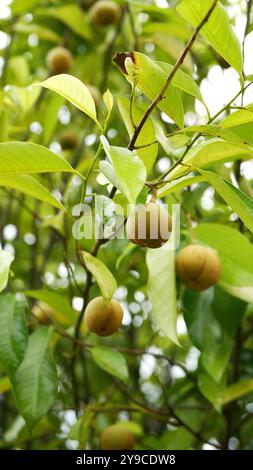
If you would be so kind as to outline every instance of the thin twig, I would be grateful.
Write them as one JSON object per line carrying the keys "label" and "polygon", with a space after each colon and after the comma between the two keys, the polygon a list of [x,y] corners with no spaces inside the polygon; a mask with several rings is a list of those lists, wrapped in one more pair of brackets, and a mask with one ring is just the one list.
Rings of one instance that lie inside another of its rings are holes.
{"label": "thin twig", "polygon": [[184,63],[185,58],[191,49],[200,31],[203,27],[208,21],[215,8],[217,4],[218,0],[215,0],[205,16],[193,33],[187,44],[185,48],[182,52],[170,73],[166,79],[165,83],[161,90],[157,96],[147,109],[142,118],[139,124],[136,128],[130,142],[128,149],[133,150],[136,142],[141,131],[147,120],[152,112],[156,107],[164,98],[166,91],[173,79],[180,66]]}

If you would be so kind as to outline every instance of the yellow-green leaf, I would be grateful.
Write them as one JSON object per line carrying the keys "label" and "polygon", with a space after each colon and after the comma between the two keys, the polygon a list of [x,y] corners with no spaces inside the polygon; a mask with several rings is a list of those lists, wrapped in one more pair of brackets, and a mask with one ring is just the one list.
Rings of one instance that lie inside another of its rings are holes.
{"label": "yellow-green leaf", "polygon": [[100,124],[97,120],[97,115],[95,103],[93,98],[87,86],[77,78],[71,75],[65,74],[61,74],[50,77],[46,81],[35,84],[43,87],[53,91],[59,94],[69,101],[75,106],[86,114],[95,121],[97,125],[101,128]]}
{"label": "yellow-green leaf", "polygon": [[92,274],[96,280],[102,293],[103,297],[107,299],[111,299],[114,293],[117,288],[117,283],[114,277],[110,271],[101,260],[93,256],[87,252],[81,251],[81,255],[88,269]]}
{"label": "yellow-green leaf", "polygon": [[[240,43],[232,27],[228,16],[223,6],[218,1],[218,3],[208,20],[208,21],[202,28],[200,33],[223,58],[241,74],[243,62]],[[202,20],[203,20],[213,4],[215,0],[181,0],[177,8],[177,10],[181,16],[195,27],[199,26]]]}

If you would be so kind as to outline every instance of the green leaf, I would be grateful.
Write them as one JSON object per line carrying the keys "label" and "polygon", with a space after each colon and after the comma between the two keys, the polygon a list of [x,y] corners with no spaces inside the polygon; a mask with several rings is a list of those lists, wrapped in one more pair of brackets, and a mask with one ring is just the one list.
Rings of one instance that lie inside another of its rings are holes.
{"label": "green leaf", "polygon": [[[158,144],[154,142],[154,144],[145,148],[138,148],[138,155],[142,160],[145,166],[147,171],[147,176],[151,171],[157,158],[158,148]],[[156,131],[153,123],[150,117],[146,122],[141,131],[136,142],[136,147],[140,147],[156,141]],[[133,124],[131,120],[130,113],[130,101],[123,97],[118,97],[118,103],[119,109],[127,129],[130,139],[134,132]],[[134,124],[136,125],[140,122],[142,117],[145,111],[135,104],[133,104],[132,109],[132,116]]]}
{"label": "green leaf", "polygon": [[69,101],[76,107],[82,111],[95,121],[97,125],[102,129],[97,119],[97,115],[95,103],[93,98],[87,86],[83,83],[77,78],[71,75],[65,74],[60,74],[48,78],[48,79],[42,82],[33,85],[38,85],[53,91],[57,93],[62,96]]}
{"label": "green leaf", "polygon": [[3,250],[2,251],[0,247],[0,292],[2,292],[5,288],[8,282],[8,281],[10,266],[14,259],[13,255],[7,251]]}
{"label": "green leaf", "polygon": [[34,106],[38,98],[40,93],[40,89],[29,86],[28,87],[16,86],[12,85],[8,86],[4,93],[5,93],[4,97],[4,101],[8,106],[12,107],[14,112],[17,112],[17,106],[22,112],[26,113]]}
{"label": "green leaf", "polygon": [[218,321],[224,330],[226,330],[230,336],[234,335],[246,311],[247,303],[230,295],[218,286],[216,286],[215,291],[215,295],[213,305],[213,313],[215,317]]}
{"label": "green leaf", "polygon": [[[191,95],[197,99],[199,101],[206,107],[206,105],[201,93],[201,92],[197,84],[193,78],[189,75],[179,69],[173,78],[171,83],[177,88]],[[173,65],[166,63],[158,61],[159,62],[155,62],[166,74],[168,77],[173,69]]]}
{"label": "green leaf", "polygon": [[113,108],[114,100],[113,101],[113,96],[108,88],[107,90],[103,95],[103,100],[106,106],[108,114],[107,115],[107,120],[108,120],[111,114],[111,112]]}
{"label": "green leaf", "polygon": [[198,374],[198,387],[203,395],[214,405],[215,409],[219,412],[221,412],[223,401],[223,395],[225,387],[225,382],[224,378],[218,383],[213,380],[210,376],[209,374],[202,372]]}
{"label": "green leaf", "polygon": [[61,40],[61,36],[56,33],[50,29],[45,27],[38,24],[32,23],[29,24],[25,23],[17,23],[13,26],[13,30],[20,34],[28,34],[26,35],[35,34],[40,39],[54,42],[58,44]]}
{"label": "green leaf", "polygon": [[249,230],[253,233],[253,201],[244,193],[237,188],[231,183],[225,179],[216,174],[212,172],[200,171],[205,176],[207,180],[214,188],[239,217],[244,223]]}
{"label": "green leaf", "polygon": [[235,400],[237,400],[249,393],[253,392],[253,379],[246,379],[233,384],[226,388],[223,395],[223,405],[227,404]]}
{"label": "green leaf", "polygon": [[88,17],[84,13],[77,4],[68,4],[64,5],[54,8],[48,8],[42,9],[42,8],[37,11],[37,15],[55,18],[63,23],[67,26],[75,33],[84,39],[88,40],[92,40],[92,31],[88,21]]}
{"label": "green leaf", "polygon": [[[188,135],[189,134],[199,133],[202,135],[209,135],[215,137],[217,137],[230,142],[236,142],[234,143],[244,144],[244,139],[241,138],[236,134],[218,125],[196,125],[194,126],[190,126],[178,131],[172,135],[172,137],[184,134]],[[170,138],[170,136],[167,137]]]}
{"label": "green leaf", "polygon": [[0,143],[0,176],[10,176],[20,174],[44,173],[53,172],[75,172],[75,170],[60,156],[54,153],[43,146],[31,143],[15,142],[8,142],[4,143]]}
{"label": "green leaf", "polygon": [[[63,97],[57,94],[53,94],[49,97],[50,99],[45,102],[45,106],[44,111],[42,118],[42,124],[43,132],[42,136],[43,140],[43,145],[48,146],[53,136],[56,127],[58,123],[58,113],[61,107],[65,101]],[[36,89],[36,87],[32,87],[32,89]]]}
{"label": "green leaf", "polygon": [[213,248],[218,252],[221,262],[222,270],[219,285],[232,295],[248,302],[253,302],[253,268],[252,264],[253,254],[253,247],[247,238],[238,231],[222,224],[202,223],[195,228],[195,233],[198,240]]}
{"label": "green leaf", "polygon": [[146,170],[144,165],[142,161],[139,157],[136,152],[132,152],[125,148],[110,146],[107,140],[104,136],[101,136],[101,140],[105,153],[112,163],[114,168],[117,181],[119,185],[118,188],[127,198],[130,203],[135,204],[137,198],[143,187],[146,180]]}
{"label": "green leaf", "polygon": [[175,251],[176,237],[179,221],[175,215],[173,218],[173,228],[171,236],[167,243],[160,248],[156,249],[148,249],[147,252],[146,261],[149,273],[149,276],[147,288],[147,293],[152,306],[152,316],[158,328],[172,341],[178,345],[177,332],[177,316],[176,293],[175,264]]}
{"label": "green leaf", "polygon": [[127,364],[124,356],[119,352],[107,347],[99,346],[91,349],[92,356],[97,365],[110,374],[118,378],[123,381],[127,381],[129,376],[128,371]]}
{"label": "green leaf", "polygon": [[18,14],[22,13],[26,11],[30,11],[33,7],[37,6],[40,2],[40,0],[14,0],[11,5],[12,11],[14,14]]}
{"label": "green leaf", "polygon": [[73,310],[67,298],[60,294],[56,292],[44,289],[40,290],[28,290],[24,291],[25,295],[32,298],[43,302],[47,304],[55,310],[54,320],[66,327],[72,326],[76,321],[77,317],[77,313]]}
{"label": "green leaf", "polygon": [[[118,54],[115,61],[120,66],[122,71],[126,76],[129,81],[136,85],[138,89],[152,101],[154,100],[161,91],[167,77],[166,73],[154,62],[143,54],[135,52],[128,55],[126,54]],[[182,128],[184,121],[184,112],[181,99],[177,91],[174,86],[170,84],[163,98],[158,105],[158,108],[172,118],[178,126]]]}
{"label": "green leaf", "polygon": [[247,109],[243,109],[236,111],[230,115],[221,122],[221,126],[226,130],[229,129],[236,135],[246,143],[253,145],[253,139],[252,135],[253,131],[253,107],[251,104]]}
{"label": "green leaf", "polygon": [[88,405],[85,407],[85,411],[83,415],[78,418],[78,419],[71,428],[68,434],[68,439],[73,440],[75,440],[79,442],[79,448],[84,448],[86,444],[90,429],[91,422],[95,413],[92,410],[92,405]]}
{"label": "green leaf", "polygon": [[[230,23],[229,17],[228,17],[225,9],[218,1],[218,3],[208,20],[201,30],[200,33],[221,56],[233,67],[241,74],[242,72],[243,61],[240,43]],[[212,6],[214,0],[193,0],[181,0],[180,4],[178,5],[177,10],[181,16],[195,27],[198,27]]]}
{"label": "green leaf", "polygon": [[187,289],[185,295],[184,300],[185,318],[190,338],[195,346],[202,352],[201,358],[201,362],[203,366],[210,375],[216,382],[220,381],[222,377],[229,360],[232,348],[232,340],[226,332],[222,330],[221,326],[213,315],[212,306],[214,298],[214,290],[212,289],[199,293]]}
{"label": "green leaf", "polygon": [[28,335],[28,330],[25,315],[25,306],[23,301],[19,300],[12,294],[0,295],[0,363],[12,382],[16,371],[24,356],[27,345]]}
{"label": "green leaf", "polygon": [[114,293],[117,288],[117,282],[112,274],[102,261],[86,252],[83,251],[80,253],[88,269],[92,274],[96,280],[98,284],[102,294],[105,299],[111,299]]}
{"label": "green leaf", "polygon": [[0,186],[8,187],[20,191],[52,206],[62,210],[66,211],[63,205],[37,180],[29,175],[25,175],[5,176],[0,175]]}
{"label": "green leaf", "polygon": [[10,389],[11,391],[12,385],[8,377],[1,377],[0,380],[0,394],[3,394],[9,391]]}
{"label": "green leaf", "polygon": [[174,181],[172,181],[166,184],[159,189],[158,188],[157,194],[159,198],[161,198],[173,192],[179,191],[179,190],[192,185],[193,184],[206,181],[206,179],[204,175],[200,175],[196,176],[186,176]]}
{"label": "green leaf", "polygon": [[189,151],[183,162],[185,165],[178,165],[170,174],[170,179],[175,179],[189,171],[190,168],[195,169],[208,167],[213,164],[222,163],[238,159],[243,159],[252,158],[253,154],[253,150],[250,146],[229,142],[225,142],[217,139],[213,139],[206,142],[202,143],[195,146]]}
{"label": "green leaf", "polygon": [[32,430],[35,425],[47,412],[54,402],[57,392],[57,373],[55,364],[52,358],[50,346],[52,333],[52,329],[44,326],[37,329],[29,338],[28,347],[26,351],[25,356],[15,375],[13,385],[15,395],[19,410],[24,418],[29,429]]}

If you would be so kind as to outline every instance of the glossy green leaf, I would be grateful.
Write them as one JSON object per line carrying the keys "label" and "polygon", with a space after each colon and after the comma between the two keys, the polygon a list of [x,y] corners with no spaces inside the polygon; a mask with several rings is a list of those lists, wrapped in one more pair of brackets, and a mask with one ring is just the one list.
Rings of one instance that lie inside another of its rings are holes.
{"label": "glossy green leaf", "polygon": [[158,329],[159,329],[175,343],[178,344],[177,333],[177,316],[176,293],[175,264],[175,254],[176,236],[178,228],[178,219],[175,215],[173,218],[173,230],[170,238],[167,243],[160,248],[156,249],[148,249],[146,259],[149,275],[147,289],[147,293],[152,306],[152,317]]}
{"label": "glossy green leaf", "polygon": [[83,251],[80,253],[87,268],[91,272],[99,286],[99,287],[104,298],[111,299],[114,293],[117,288],[117,282],[112,274],[102,261],[86,252]]}
{"label": "glossy green leaf", "polygon": [[130,203],[134,204],[137,198],[143,187],[146,180],[146,170],[144,164],[137,154],[136,152],[132,152],[127,149],[119,147],[110,146],[106,138],[102,135],[101,140],[105,152],[110,161],[112,162],[117,180],[118,188],[127,198]]}
{"label": "glossy green leaf", "polygon": [[225,387],[225,382],[224,378],[218,383],[212,379],[210,375],[206,373],[202,372],[200,372],[198,376],[198,387],[202,394],[214,405],[215,409],[219,412],[221,412],[223,401],[223,395]]}
{"label": "glossy green leaf", "polygon": [[44,289],[40,290],[28,290],[24,291],[25,295],[32,298],[43,302],[47,304],[55,310],[54,320],[66,327],[73,325],[76,321],[77,317],[77,313],[73,310],[67,298],[60,294],[56,292]]}
{"label": "glossy green leaf", "polygon": [[29,338],[28,346],[24,358],[15,375],[13,386],[16,399],[20,413],[24,418],[29,429],[32,430],[35,425],[47,412],[54,402],[57,394],[57,373],[55,364],[53,360],[50,346],[52,334],[52,329],[44,326],[37,329]]}
{"label": "glossy green leaf", "polygon": [[241,109],[234,112],[225,118],[220,124],[222,128],[226,129],[230,129],[239,126],[247,124],[253,122],[253,111],[252,104],[250,108],[249,106],[249,109]]}
{"label": "glossy green leaf", "polygon": [[31,176],[27,175],[4,176],[0,175],[0,186],[11,188],[20,191],[52,206],[64,211],[66,210],[60,201],[59,201],[37,180]]}
{"label": "glossy green leaf", "polygon": [[224,330],[228,332],[229,335],[233,337],[242,320],[246,310],[247,303],[230,295],[219,286],[216,286],[214,299],[212,307],[214,316],[218,321]]}
{"label": "glossy green leaf", "polygon": [[128,369],[125,357],[119,352],[107,347],[103,346],[99,346],[91,349],[91,353],[94,360],[101,368],[110,374],[118,378],[123,381],[127,381],[129,375],[128,373]]}
{"label": "glossy green leaf", "polygon": [[253,302],[253,268],[252,264],[253,254],[253,247],[247,238],[238,231],[225,225],[212,223],[202,223],[195,228],[195,233],[198,240],[217,250],[221,261],[222,269],[219,285],[232,295],[246,301]]}
{"label": "glossy green leaf", "polygon": [[16,371],[24,356],[26,350],[28,337],[28,329],[25,316],[25,306],[23,301],[17,299],[14,294],[0,295],[0,363],[12,382]]}
{"label": "glossy green leaf", "polygon": [[216,382],[220,381],[222,377],[229,360],[232,348],[232,340],[226,332],[222,330],[221,326],[213,315],[212,306],[214,298],[214,289],[209,289],[201,293],[197,293],[191,290],[186,290],[184,300],[185,318],[190,338],[195,346],[202,352],[201,357],[201,362],[203,366],[210,375]]}
{"label": "glossy green leaf", "polygon": [[[206,105],[203,98],[200,90],[197,84],[193,78],[189,75],[179,69],[176,73],[172,80],[172,84],[177,88],[191,95],[197,99],[199,101],[206,107]],[[165,72],[168,77],[173,69],[173,65],[163,62],[159,61],[155,63]]]}
{"label": "glossy green leaf", "polygon": [[200,171],[205,176],[207,180],[214,188],[239,217],[244,223],[247,228],[253,233],[253,201],[244,193],[237,188],[230,182],[212,172],[206,172]]}
{"label": "glossy green leaf", "polygon": [[[130,139],[134,133],[133,121],[136,126],[139,123],[145,111],[135,104],[133,104],[132,109],[132,116],[133,122],[131,121],[130,110],[130,101],[123,97],[118,97],[118,103],[119,109],[127,129]],[[142,160],[145,166],[147,171],[147,176],[151,171],[157,158],[158,148],[158,144],[154,143],[153,145],[149,145],[144,148],[138,148],[138,155]],[[141,147],[156,141],[156,131],[153,123],[150,117],[144,125],[136,142],[136,147]]]}
{"label": "glossy green leaf", "polygon": [[32,11],[30,10],[32,9],[40,3],[40,0],[14,0],[11,6],[13,13],[18,14],[28,11]]}
{"label": "glossy green leaf", "polygon": [[223,395],[223,403],[224,405],[229,403],[235,400],[238,400],[245,395],[249,393],[253,392],[253,379],[246,379],[233,384],[226,388]]}
{"label": "glossy green leaf", "polygon": [[232,142],[227,142],[216,139],[213,139],[192,147],[183,161],[184,165],[178,165],[170,174],[170,179],[178,178],[179,176],[183,175],[191,169],[197,168],[204,168],[214,164],[223,163],[234,160],[252,158],[253,154],[253,150],[250,146],[239,144]]}
{"label": "glossy green leaf", "polygon": [[171,193],[171,192],[175,192],[190,186],[193,184],[202,182],[206,181],[206,178],[203,173],[203,175],[193,176],[186,176],[174,181],[172,181],[166,184],[159,189],[157,193],[159,198],[161,198]]}
{"label": "glossy green leaf", "polygon": [[111,112],[113,108],[114,101],[113,96],[110,91],[109,88],[103,95],[103,100],[106,106],[108,114],[107,115],[107,119],[109,119]]}
{"label": "glossy green leaf", "polygon": [[[201,30],[200,33],[221,56],[233,67],[241,74],[243,61],[240,43],[232,27],[228,15],[219,1],[208,20]],[[177,8],[177,10],[181,16],[195,27],[198,27],[210,9],[213,4],[214,0],[193,0],[181,0]]]}
{"label": "glossy green leaf", "polygon": [[241,109],[231,114],[221,122],[222,129],[223,128],[231,131],[246,143],[253,145],[253,136],[252,138],[253,130],[253,106],[251,105],[246,109]]}
{"label": "glossy green leaf", "polygon": [[[244,144],[244,140],[242,139],[236,134],[220,126],[216,125],[193,125],[195,126],[190,126],[183,129],[174,134],[174,136],[185,134],[187,134],[185,135],[199,133],[202,135],[209,135],[215,137],[220,138],[227,141],[242,144]],[[168,138],[170,137],[169,135]]]}
{"label": "glossy green leaf", "polygon": [[[135,52],[129,57],[125,57],[123,54],[124,64],[121,63],[120,54],[116,60],[129,81],[136,85],[138,89],[152,101],[155,99],[160,92],[166,80],[167,75],[159,66],[145,55],[140,53]],[[177,91],[173,85],[170,85],[167,90],[163,100],[158,105],[159,109],[164,112],[173,119],[178,126],[182,128],[184,120],[184,112],[181,99]]]}
{"label": "glossy green leaf", "polygon": [[69,101],[76,107],[82,111],[95,121],[97,125],[101,128],[101,127],[97,119],[97,115],[95,103],[93,98],[87,86],[83,83],[77,78],[71,75],[65,74],[61,74],[50,77],[46,81],[35,84],[43,87],[55,92],[62,96]]}
{"label": "glossy green leaf", "polygon": [[4,143],[0,143],[0,176],[11,176],[19,174],[45,173],[52,172],[75,172],[68,162],[66,161],[60,156],[40,145],[31,143],[15,142],[8,142]]}
{"label": "glossy green leaf", "polygon": [[5,288],[8,282],[9,272],[12,261],[13,263],[14,257],[10,252],[3,250],[0,247],[0,292],[2,292]]}
{"label": "glossy green leaf", "polygon": [[60,21],[70,28],[72,31],[84,39],[88,40],[92,40],[92,30],[88,22],[87,17],[77,4],[70,3],[68,4],[57,7],[47,8],[42,8],[37,11],[37,14],[41,16],[50,17],[54,18]]}

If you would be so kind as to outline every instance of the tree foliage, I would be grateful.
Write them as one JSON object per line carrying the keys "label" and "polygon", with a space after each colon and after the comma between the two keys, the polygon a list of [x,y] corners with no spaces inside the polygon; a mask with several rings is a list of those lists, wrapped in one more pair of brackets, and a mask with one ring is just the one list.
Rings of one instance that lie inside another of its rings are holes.
{"label": "tree foliage", "polygon": [[[227,0],[113,1],[14,0],[2,3],[0,45],[0,331],[0,448],[43,449],[96,449],[113,446],[140,449],[252,449],[253,349],[252,331],[253,297],[253,185],[246,172],[253,157],[253,103],[248,98],[252,83],[245,66],[245,44],[252,30],[251,1],[237,2]],[[172,220],[171,237],[160,237],[158,244],[141,243],[136,235],[127,239],[124,228],[129,212],[150,201],[154,204],[164,204],[163,225]],[[218,68],[224,75],[229,69],[236,77],[237,92],[212,116],[202,87],[211,71]],[[232,3],[245,23],[243,40],[239,40],[235,31]],[[176,270],[178,251],[193,244],[184,263]],[[98,322],[96,330],[84,321],[88,306],[90,318]]]}

